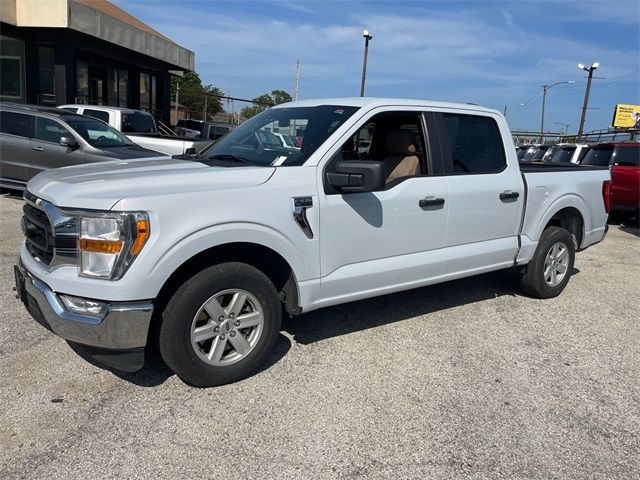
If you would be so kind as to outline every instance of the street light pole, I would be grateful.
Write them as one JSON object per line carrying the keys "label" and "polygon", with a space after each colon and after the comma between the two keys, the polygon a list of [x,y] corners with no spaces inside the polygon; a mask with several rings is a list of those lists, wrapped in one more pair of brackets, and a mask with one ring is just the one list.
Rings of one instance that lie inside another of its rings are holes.
{"label": "street light pole", "polygon": [[178,83],[176,83],[176,87],[175,104],[175,121],[177,126],[178,120],[178,110],[179,94],[179,90],[180,84]]}
{"label": "street light pole", "polygon": [[557,85],[562,84],[572,84],[576,81],[563,81],[550,85],[543,85],[543,92],[542,109],[541,118],[540,139],[540,143],[543,144],[544,142],[544,123],[545,111],[546,97],[548,90]]}
{"label": "street light pole", "polygon": [[579,142],[583,134],[584,125],[586,118],[586,114],[588,103],[593,73],[599,66],[599,62],[594,62],[591,66],[587,68],[584,64],[578,64],[578,68],[586,71],[589,73],[587,83],[583,105],[581,117],[580,124],[577,136],[577,141]]}
{"label": "street light pole", "polygon": [[568,132],[568,129],[570,125],[571,124],[567,124],[559,122],[554,122],[554,124],[564,126],[565,128],[564,132],[564,136],[566,136]]}
{"label": "street light pole", "polygon": [[360,97],[364,97],[365,86],[366,70],[367,66],[368,50],[369,41],[374,37],[369,34],[368,30],[363,30],[363,36],[365,40],[364,57],[363,61],[362,74],[360,93]]}

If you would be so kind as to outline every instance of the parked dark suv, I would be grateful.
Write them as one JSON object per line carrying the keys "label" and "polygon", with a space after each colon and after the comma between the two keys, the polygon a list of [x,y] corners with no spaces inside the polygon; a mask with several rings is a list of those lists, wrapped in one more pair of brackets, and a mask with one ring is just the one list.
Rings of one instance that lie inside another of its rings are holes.
{"label": "parked dark suv", "polygon": [[54,108],[6,103],[0,103],[0,186],[23,190],[30,179],[43,170],[60,167],[102,161],[151,157],[157,157],[163,154],[139,146],[117,131],[100,120]]}

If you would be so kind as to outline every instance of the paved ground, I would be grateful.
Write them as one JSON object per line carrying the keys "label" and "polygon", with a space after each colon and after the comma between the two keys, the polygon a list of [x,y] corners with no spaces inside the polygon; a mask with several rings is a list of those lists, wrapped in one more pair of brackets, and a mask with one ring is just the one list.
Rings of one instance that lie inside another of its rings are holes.
{"label": "paved ground", "polygon": [[341,306],[287,321],[271,363],[255,377],[233,385],[207,390],[189,388],[156,361],[139,373],[119,376],[86,362],[65,343],[31,320],[12,294],[12,268],[20,238],[18,224],[21,200],[3,195],[0,204],[0,478],[296,478],[577,478],[627,479],[640,477],[640,241],[637,230],[613,225],[605,242],[577,255],[577,272],[560,298],[543,301],[524,297],[516,288],[513,275],[503,272]]}

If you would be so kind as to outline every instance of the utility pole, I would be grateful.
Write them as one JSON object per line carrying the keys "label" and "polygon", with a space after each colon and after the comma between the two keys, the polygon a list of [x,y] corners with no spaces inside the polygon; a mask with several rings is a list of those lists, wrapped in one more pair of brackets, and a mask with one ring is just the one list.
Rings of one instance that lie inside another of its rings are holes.
{"label": "utility pole", "polygon": [[368,49],[369,41],[374,37],[369,34],[368,30],[363,30],[363,36],[365,39],[364,57],[363,62],[362,75],[360,93],[360,97],[364,97],[365,85],[366,73],[368,53]]}
{"label": "utility pole", "polygon": [[299,88],[300,67],[300,60],[297,60],[296,70],[295,83],[294,92],[294,96],[293,100],[296,101],[298,100]]}
{"label": "utility pole", "polygon": [[544,123],[545,111],[546,97],[548,90],[557,85],[562,84],[572,84],[576,81],[564,81],[562,82],[558,82],[554,84],[550,85],[543,85],[543,90],[542,111],[541,118],[540,139],[540,143],[544,145]]}
{"label": "utility pole", "polygon": [[208,96],[206,93],[205,98],[203,114],[203,121],[207,121],[207,112],[208,100]]}
{"label": "utility pole", "polygon": [[584,125],[586,118],[586,113],[587,109],[593,73],[599,66],[599,62],[594,62],[591,66],[587,68],[584,64],[578,64],[578,68],[586,71],[589,73],[587,83],[584,100],[583,104],[581,117],[580,124],[577,136],[577,142],[580,142],[583,134]]}
{"label": "utility pole", "polygon": [[509,106],[505,105],[503,111],[503,116],[507,117],[506,116],[507,112],[507,107]]}

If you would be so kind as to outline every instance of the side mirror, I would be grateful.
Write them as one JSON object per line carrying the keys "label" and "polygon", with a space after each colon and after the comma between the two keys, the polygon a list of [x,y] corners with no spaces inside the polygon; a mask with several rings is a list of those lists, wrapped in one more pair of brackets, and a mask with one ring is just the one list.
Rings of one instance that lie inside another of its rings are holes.
{"label": "side mirror", "polygon": [[342,193],[348,193],[369,192],[381,190],[385,188],[386,170],[384,162],[376,161],[338,161],[334,167],[334,171],[326,174],[328,183],[335,189]]}
{"label": "side mirror", "polygon": [[71,148],[75,148],[78,147],[78,144],[74,137],[64,136],[60,138],[59,143],[62,147],[63,146]]}

